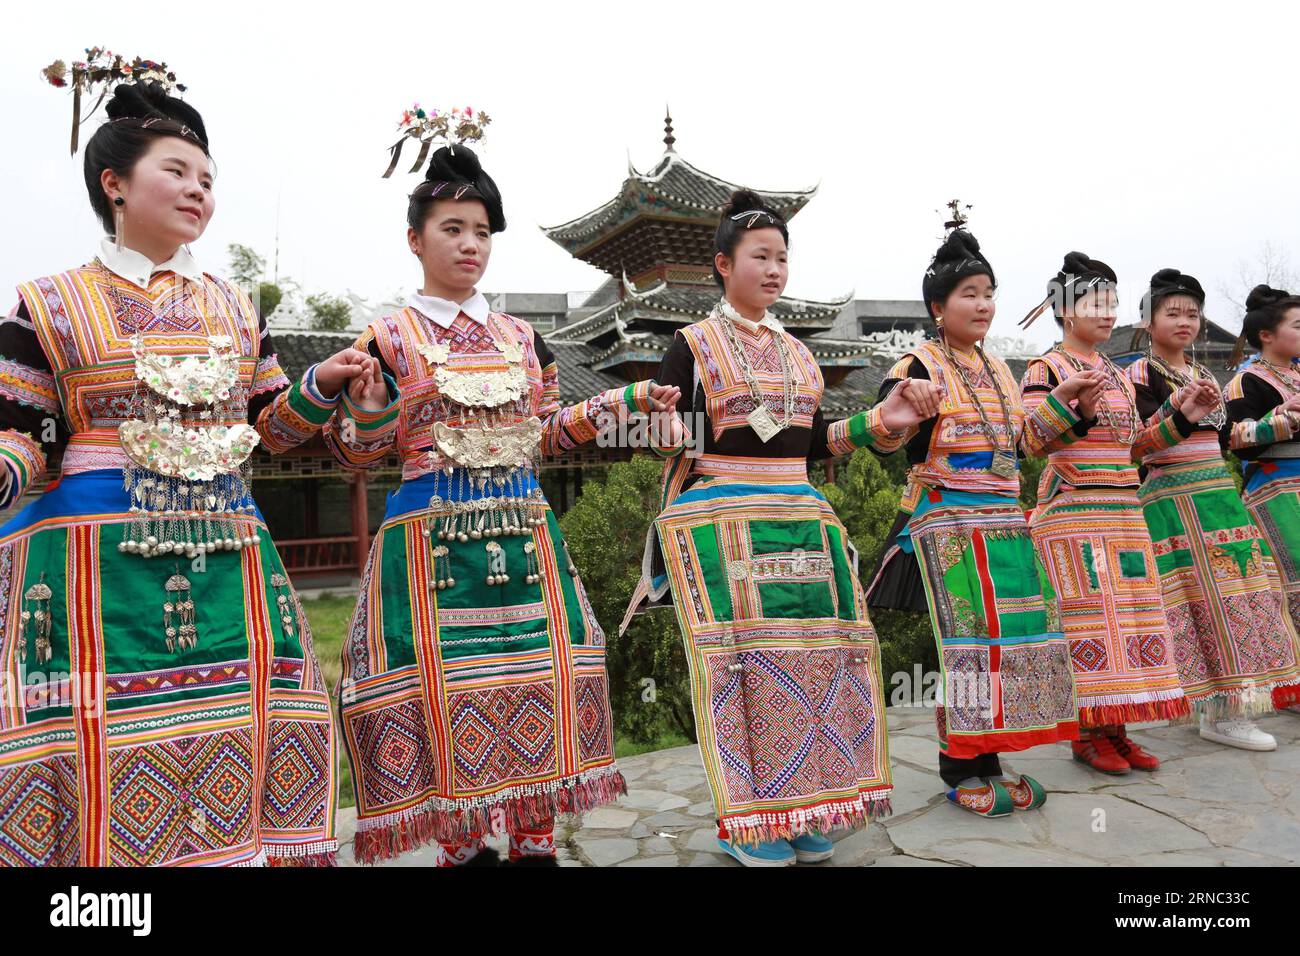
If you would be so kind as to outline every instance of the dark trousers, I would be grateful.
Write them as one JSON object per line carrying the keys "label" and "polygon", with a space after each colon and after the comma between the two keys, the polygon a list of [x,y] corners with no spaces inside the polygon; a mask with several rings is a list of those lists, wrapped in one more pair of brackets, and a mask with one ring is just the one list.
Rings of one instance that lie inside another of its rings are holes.
{"label": "dark trousers", "polygon": [[1002,772],[998,753],[983,754],[973,758],[963,759],[954,758],[940,752],[939,757],[939,770],[941,778],[949,787],[954,787],[962,780],[973,777],[998,777]]}

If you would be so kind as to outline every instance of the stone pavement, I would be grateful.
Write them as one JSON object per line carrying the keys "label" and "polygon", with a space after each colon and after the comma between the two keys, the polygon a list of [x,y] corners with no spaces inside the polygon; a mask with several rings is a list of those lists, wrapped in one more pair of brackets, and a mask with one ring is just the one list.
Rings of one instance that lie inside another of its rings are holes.
{"label": "stone pavement", "polygon": [[[1041,747],[1004,759],[1004,767],[1035,776],[1049,791],[1048,803],[1040,810],[986,821],[948,804],[941,796],[932,710],[890,708],[888,718],[894,784],[893,815],[858,832],[838,835],[833,866],[1134,865],[1227,866],[1300,864],[1300,717],[1287,713],[1260,720],[1260,726],[1279,740],[1277,752],[1251,753],[1202,741],[1193,726],[1132,725],[1133,737],[1165,761],[1160,771],[1115,777],[1101,775],[1071,760],[1068,745]],[[562,866],[739,866],[716,846],[712,807],[697,749],[691,745],[620,760],[630,791],[616,806],[600,808],[556,828]],[[351,842],[356,816],[351,808],[339,812],[340,864],[353,866]],[[384,866],[429,866],[434,852],[426,846]],[[504,838],[494,842],[504,854]]]}

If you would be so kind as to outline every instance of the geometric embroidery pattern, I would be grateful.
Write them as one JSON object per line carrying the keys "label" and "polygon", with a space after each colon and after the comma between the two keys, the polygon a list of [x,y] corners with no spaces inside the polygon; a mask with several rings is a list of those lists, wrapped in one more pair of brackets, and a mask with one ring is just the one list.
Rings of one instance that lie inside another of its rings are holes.
{"label": "geometric embroidery pattern", "polygon": [[597,675],[579,676],[575,677],[574,689],[576,702],[576,719],[580,760],[598,759],[612,753],[609,700],[604,673]]}
{"label": "geometric embroidery pattern", "polygon": [[354,743],[356,761],[366,767],[366,773],[354,776],[358,783],[360,805],[364,808],[381,806],[419,794],[437,785],[437,769],[430,746],[427,726],[420,700],[403,701],[386,707],[351,715],[349,722],[350,737]]}
{"label": "geometric embroidery pattern", "polygon": [[[799,797],[842,788],[845,780],[871,776],[876,730],[868,683],[848,665],[849,653],[836,649],[776,649],[742,652],[743,678],[716,684],[713,711],[720,749],[732,765],[738,755],[748,753],[748,767],[736,767],[744,783],[731,785],[741,800]],[[735,722],[736,703],[750,716],[747,726]],[[732,739],[723,739],[724,728],[731,731]]]}
{"label": "geometric embroidery pattern", "polygon": [[55,757],[0,772],[0,866],[75,866],[78,862],[78,840],[77,783],[75,761],[70,757]]}
{"label": "geometric embroidery pattern", "polygon": [[991,685],[988,676],[990,667],[988,649],[978,647],[949,647],[943,649],[944,676],[947,683],[943,701],[949,732],[971,733],[993,728]]}
{"label": "geometric embroidery pattern", "polygon": [[263,825],[273,829],[295,829],[319,826],[324,823],[330,777],[329,771],[330,753],[327,725],[316,722],[271,720],[265,798],[263,804]]}
{"label": "geometric embroidery pattern", "polygon": [[1058,722],[1077,719],[1073,677],[1069,661],[1054,645],[1007,646],[1002,652],[1001,675],[1002,706],[1006,727],[1049,726]]}
{"label": "geometric embroidery pattern", "polygon": [[194,854],[232,846],[252,840],[251,809],[254,781],[250,730],[241,730],[178,738],[116,750],[110,754],[110,861],[120,865],[144,865],[169,862]]}
{"label": "geometric embroidery pattern", "polygon": [[1161,666],[1168,660],[1166,644],[1163,634],[1132,634],[1127,637],[1126,647],[1129,667],[1142,668]]}
{"label": "geometric embroidery pattern", "polygon": [[1105,671],[1109,666],[1105,644],[1100,640],[1088,638],[1071,640],[1071,654],[1076,670],[1084,672],[1098,672]]}
{"label": "geometric embroidery pattern", "polygon": [[448,695],[448,712],[451,729],[454,784],[458,791],[486,788],[513,779],[539,776],[555,770],[555,719],[553,682],[538,681],[528,684],[460,692]]}

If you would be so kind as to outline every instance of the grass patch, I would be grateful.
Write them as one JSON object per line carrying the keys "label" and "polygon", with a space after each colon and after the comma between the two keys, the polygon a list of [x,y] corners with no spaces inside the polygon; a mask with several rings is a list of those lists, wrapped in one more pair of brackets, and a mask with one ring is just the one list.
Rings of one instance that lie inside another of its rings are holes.
{"label": "grass patch", "polygon": [[[314,599],[303,600],[302,604],[310,625],[315,652],[321,668],[326,687],[332,695],[331,704],[335,717],[335,728],[341,726],[338,719],[338,702],[333,692],[341,675],[341,654],[345,634],[356,604],[356,596],[338,596],[326,594]],[[341,739],[338,750],[339,807],[351,807],[355,803],[349,763]]]}

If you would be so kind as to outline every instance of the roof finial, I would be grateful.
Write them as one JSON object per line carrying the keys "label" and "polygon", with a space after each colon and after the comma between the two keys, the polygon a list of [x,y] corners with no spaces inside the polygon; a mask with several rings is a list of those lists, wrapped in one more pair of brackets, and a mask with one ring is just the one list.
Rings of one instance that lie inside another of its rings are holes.
{"label": "roof finial", "polygon": [[666,105],[665,128],[665,133],[664,142],[666,147],[666,151],[673,152],[674,150],[675,137],[673,135],[673,129],[670,108]]}

